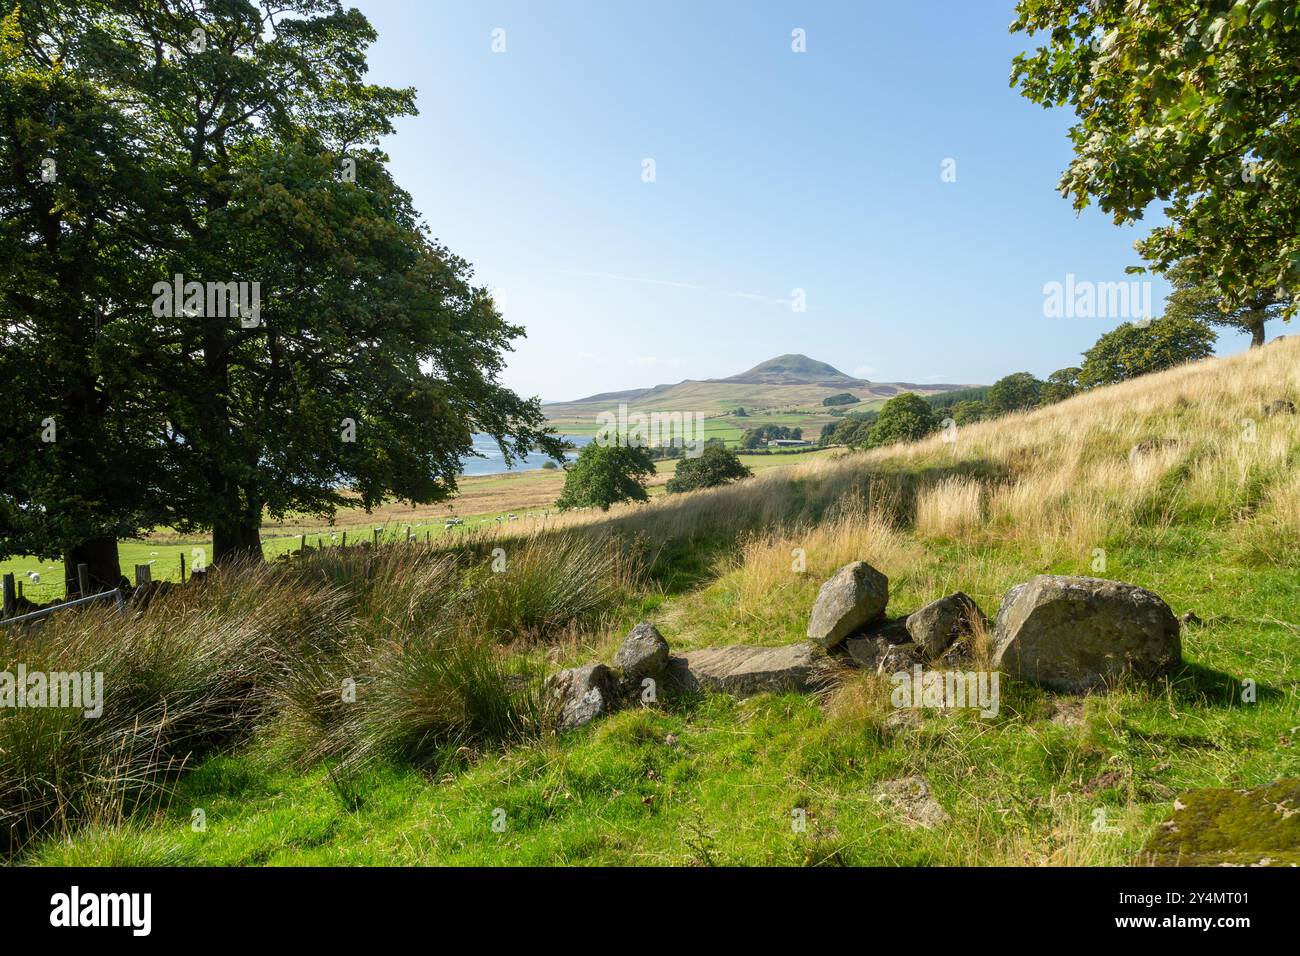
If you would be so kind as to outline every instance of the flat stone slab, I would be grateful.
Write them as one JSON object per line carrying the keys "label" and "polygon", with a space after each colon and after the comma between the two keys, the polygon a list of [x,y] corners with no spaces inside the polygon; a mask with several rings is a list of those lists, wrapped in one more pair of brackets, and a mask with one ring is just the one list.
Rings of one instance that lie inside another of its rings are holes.
{"label": "flat stone slab", "polygon": [[1291,778],[1250,789],[1205,788],[1186,792],[1176,800],[1171,818],[1159,825],[1143,850],[1144,862],[1159,866],[1300,866],[1300,779]]}
{"label": "flat stone slab", "polygon": [[669,659],[669,672],[679,686],[689,691],[708,690],[728,693],[743,697],[765,692],[807,692],[817,689],[822,665],[825,660],[823,652],[809,641],[776,647],[760,647],[740,645],[695,650]]}

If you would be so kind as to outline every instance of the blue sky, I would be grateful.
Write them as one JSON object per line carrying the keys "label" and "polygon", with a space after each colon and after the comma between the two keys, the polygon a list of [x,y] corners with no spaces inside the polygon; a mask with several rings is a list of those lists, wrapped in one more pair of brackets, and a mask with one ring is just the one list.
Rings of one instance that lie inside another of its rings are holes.
{"label": "blue sky", "polygon": [[[412,194],[436,236],[475,265],[478,280],[497,290],[506,316],[529,332],[510,357],[506,383],[522,393],[560,401],[602,391],[733,374],[774,355],[797,351],[877,381],[988,383],[1014,370],[1044,375],[1071,364],[1118,318],[1045,318],[1043,284],[1057,280],[1130,281],[1123,269],[1139,261],[1131,245],[1147,228],[1118,228],[1094,208],[1078,217],[1054,187],[1069,158],[1067,111],[1043,111],[1008,86],[1010,60],[1027,40],[1009,34],[1010,0],[909,0],[903,3],[654,2],[358,0],[381,37],[369,53],[373,81],[417,88],[421,116],[405,119],[386,143],[396,177]],[[1224,334],[1220,351],[1237,351],[1247,339]],[[807,53],[790,49],[795,28],[805,30]],[[955,160],[956,182],[942,181],[946,159]],[[1153,286],[1157,314],[1167,288],[1158,278]],[[494,30],[504,30],[505,52],[493,53]],[[804,290],[806,312],[791,308],[796,289]],[[654,182],[643,181],[644,160],[654,160]]]}

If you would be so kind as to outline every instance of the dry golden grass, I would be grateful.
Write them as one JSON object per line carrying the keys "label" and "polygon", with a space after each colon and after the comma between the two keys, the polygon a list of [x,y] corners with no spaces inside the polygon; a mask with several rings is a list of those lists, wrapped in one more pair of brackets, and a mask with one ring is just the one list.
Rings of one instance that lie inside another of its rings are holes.
{"label": "dry golden grass", "polygon": [[[546,519],[549,527],[637,533],[652,542],[687,540],[712,533],[736,536],[762,529],[772,542],[761,561],[788,564],[783,537],[809,538],[806,529],[822,524],[850,499],[895,527],[915,527],[922,535],[959,536],[966,540],[1016,540],[1037,551],[1043,561],[1087,553],[1132,524],[1140,513],[1166,517],[1177,509],[1202,509],[1231,518],[1235,509],[1249,514],[1263,508],[1279,530],[1295,529],[1300,506],[1300,484],[1291,478],[1300,444],[1300,415],[1263,416],[1264,404],[1279,398],[1300,402],[1300,339],[1286,336],[1265,347],[1223,359],[1211,359],[1079,395],[1055,405],[961,428],[951,443],[938,435],[915,443],[837,455],[766,472],[732,486],[661,498],[642,505],[615,506],[609,513],[579,512]],[[1130,448],[1151,438],[1159,443],[1152,451],[1130,457]]]}

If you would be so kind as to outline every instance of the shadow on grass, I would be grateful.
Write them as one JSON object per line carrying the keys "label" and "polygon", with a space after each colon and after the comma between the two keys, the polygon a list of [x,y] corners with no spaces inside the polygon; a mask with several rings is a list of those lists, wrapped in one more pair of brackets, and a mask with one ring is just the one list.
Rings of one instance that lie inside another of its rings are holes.
{"label": "shadow on grass", "polygon": [[[1184,705],[1230,707],[1242,706],[1241,694],[1244,689],[1240,678],[1199,664],[1185,663],[1170,679],[1170,688],[1175,700]],[[1282,700],[1286,695],[1281,691],[1268,685],[1256,683],[1254,687],[1255,700],[1259,702]]]}

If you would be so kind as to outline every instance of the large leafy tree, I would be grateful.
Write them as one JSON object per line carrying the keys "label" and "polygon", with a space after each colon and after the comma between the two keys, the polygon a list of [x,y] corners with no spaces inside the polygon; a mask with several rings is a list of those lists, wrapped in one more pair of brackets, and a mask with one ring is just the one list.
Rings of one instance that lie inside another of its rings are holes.
{"label": "large leafy tree", "polygon": [[65,559],[69,593],[77,592],[76,565],[86,563],[95,588],[116,586],[121,576],[115,541],[155,524],[166,511],[154,455],[162,429],[136,397],[121,388],[120,369],[130,360],[121,343],[122,330],[140,313],[141,292],[151,280],[152,258],[167,229],[158,180],[142,135],[141,118],[126,110],[93,77],[77,68],[83,43],[90,43],[104,4],[50,4],[0,2],[0,379],[5,399],[0,432],[0,557],[22,552]]}
{"label": "large leafy tree", "polygon": [[[365,18],[332,0],[223,0],[174,6],[141,0],[92,4],[89,21],[70,26],[65,11],[87,4],[35,3],[22,7],[16,22],[25,42],[57,52],[64,69],[111,93],[112,101],[137,123],[130,140],[146,158],[144,193],[161,228],[140,244],[148,267],[123,298],[123,315],[106,335],[121,348],[99,380],[115,401],[142,408],[152,428],[140,445],[155,455],[150,481],[160,486],[168,520],[183,528],[211,527],[215,562],[260,551],[258,528],[263,514],[300,510],[328,516],[355,493],[366,507],[389,495],[427,503],[449,495],[475,430],[495,436],[508,460],[536,444],[558,454],[536,401],[523,401],[498,384],[504,353],[522,330],[505,322],[466,264],[429,237],[406,194],[391,180],[376,144],[398,115],[414,112],[413,93],[365,83],[365,51],[375,35]],[[256,317],[213,308],[210,300],[195,307],[156,311],[154,283],[180,275],[182,282],[258,284],[262,308]]]}
{"label": "large leafy tree", "polygon": [[1143,324],[1125,323],[1100,337],[1094,346],[1084,354],[1084,361],[1078,376],[1079,385],[1084,388],[1110,384],[1208,357],[1213,354],[1215,333],[1204,324],[1184,317],[1165,317]]}
{"label": "large leafy tree", "polygon": [[1044,44],[1015,58],[1011,79],[1029,99],[1048,107],[1070,105],[1079,119],[1069,132],[1076,154],[1060,181],[1060,189],[1080,210],[1095,200],[1118,223],[1134,223],[1158,200],[1168,220],[1136,245],[1147,263],[1163,273],[1183,262],[1228,310],[1248,309],[1263,295],[1275,293],[1290,316],[1300,302],[1300,71],[1300,5],[1284,0],[1019,0],[1013,30],[1044,38]]}

